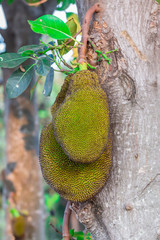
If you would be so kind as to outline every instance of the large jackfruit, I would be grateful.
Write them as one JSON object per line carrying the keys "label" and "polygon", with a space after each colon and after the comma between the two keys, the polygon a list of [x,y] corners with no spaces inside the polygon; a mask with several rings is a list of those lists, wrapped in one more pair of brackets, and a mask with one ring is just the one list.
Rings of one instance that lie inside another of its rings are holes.
{"label": "large jackfruit", "polygon": [[85,71],[80,71],[75,74],[71,76],[66,80],[65,85],[62,96],[63,97],[59,97],[60,101],[53,105],[52,111],[54,135],[57,141],[61,146],[69,158],[76,162],[87,163],[93,162],[99,158],[103,152],[107,145],[109,129],[109,112],[108,108],[107,97],[105,93],[102,89],[99,83],[98,78],[96,73],[91,72],[87,70],[83,70]]}
{"label": "large jackfruit", "polygon": [[92,198],[95,194],[99,192],[104,185],[109,175],[109,171],[111,166],[111,135],[109,138],[107,146],[100,158],[95,161],[91,163],[78,163],[71,160],[68,157],[63,151],[61,147],[57,142],[54,136],[52,123],[50,123],[42,130],[40,142],[40,163],[43,176],[47,183],[59,193],[65,199],[77,202],[82,202]]}

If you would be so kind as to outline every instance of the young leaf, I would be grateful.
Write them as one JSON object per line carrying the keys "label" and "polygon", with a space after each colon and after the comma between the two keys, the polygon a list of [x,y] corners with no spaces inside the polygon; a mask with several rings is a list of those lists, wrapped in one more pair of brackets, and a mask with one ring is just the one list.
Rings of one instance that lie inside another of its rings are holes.
{"label": "young leaf", "polygon": [[12,73],[7,81],[6,86],[6,91],[8,98],[15,98],[24,92],[28,86],[32,79],[34,71],[34,66],[35,64],[27,66],[24,67],[25,71],[26,72],[23,72],[19,69]]}
{"label": "young leaf", "polygon": [[1,54],[0,57],[0,67],[7,68],[12,68],[16,67],[28,59],[28,57],[24,56],[19,55],[21,54],[13,53],[3,53],[5,54]]}
{"label": "young leaf", "polygon": [[[77,32],[77,25],[72,17],[71,19],[66,22],[67,25],[71,33],[72,38]],[[62,56],[71,50],[70,49],[70,48],[66,46],[67,47],[64,47],[59,51],[61,56]],[[62,44],[63,42],[65,43],[68,41],[66,40],[62,41],[61,39],[60,41],[59,39],[58,44]],[[70,46],[74,46],[74,43],[76,42],[72,41],[67,45]]]}
{"label": "young leaf", "polygon": [[70,38],[71,36],[70,31],[68,27],[62,20],[55,16],[51,15],[44,15],[33,21],[30,20],[28,21],[31,26],[31,28],[34,32],[42,34],[46,34],[51,37],[58,40]]}
{"label": "young leaf", "polygon": [[53,68],[50,68],[50,70],[46,78],[44,86],[43,94],[46,96],[50,96],[50,95],[52,91],[54,76],[54,72]]}
{"label": "young leaf", "polygon": [[31,50],[36,53],[39,51],[43,51],[44,49],[44,45],[40,45],[42,44],[38,45],[27,45],[23,46],[19,49],[17,53],[22,54],[22,53],[28,51],[26,50]]}
{"label": "young leaf", "polygon": [[[72,13],[66,13],[67,18],[68,22],[70,19],[74,19],[74,20],[77,25],[77,33],[81,28],[81,26],[79,20],[78,15],[74,13],[70,14]],[[68,15],[68,16],[67,17],[67,15]]]}
{"label": "young leaf", "polygon": [[37,74],[42,76],[46,76],[50,70],[50,67],[51,63],[49,59],[50,58],[45,57],[41,57],[41,59],[40,57],[36,65],[36,70]]}

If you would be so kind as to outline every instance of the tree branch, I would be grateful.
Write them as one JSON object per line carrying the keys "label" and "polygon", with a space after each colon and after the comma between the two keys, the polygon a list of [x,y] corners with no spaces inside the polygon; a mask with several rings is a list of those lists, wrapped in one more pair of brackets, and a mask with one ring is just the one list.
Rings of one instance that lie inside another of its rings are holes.
{"label": "tree branch", "polygon": [[70,208],[69,208],[71,203],[72,202],[68,201],[65,209],[63,221],[62,234],[63,232],[63,240],[70,240],[69,223],[71,212]]}
{"label": "tree branch", "polygon": [[85,15],[82,27],[82,41],[83,45],[80,50],[79,59],[79,63],[87,62],[86,61],[86,56],[87,44],[88,38],[89,26],[92,16],[95,13],[93,12],[98,12],[102,9],[100,9],[100,5],[101,4],[97,3],[90,8],[88,10]]}
{"label": "tree branch", "polygon": [[[102,220],[101,212],[98,208],[97,205],[90,201],[89,201],[85,203],[72,203],[71,205],[71,209],[75,212],[78,219],[81,223],[85,225],[86,229],[91,233],[93,239],[96,240],[111,240],[111,239],[105,226]],[[99,219],[98,217],[99,214]]]}

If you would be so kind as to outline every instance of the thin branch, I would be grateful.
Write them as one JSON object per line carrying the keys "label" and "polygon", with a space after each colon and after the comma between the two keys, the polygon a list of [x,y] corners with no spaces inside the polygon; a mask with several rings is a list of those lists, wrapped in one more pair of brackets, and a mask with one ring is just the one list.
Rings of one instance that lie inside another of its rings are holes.
{"label": "thin branch", "polygon": [[[72,37],[75,38],[82,32],[82,29],[81,29]],[[69,39],[65,44],[66,45],[73,41],[73,39]]]}
{"label": "thin branch", "polygon": [[69,224],[69,223],[71,212],[70,208],[69,208],[71,203],[69,200],[66,205],[65,211],[64,213],[63,224],[62,231],[63,235],[61,236],[63,236],[63,240],[70,240]]}
{"label": "thin branch", "polygon": [[79,63],[87,62],[86,61],[86,56],[87,44],[88,38],[89,26],[92,16],[95,13],[93,12],[98,12],[102,9],[100,9],[100,5],[101,4],[97,3],[90,8],[88,10],[85,15],[82,27],[82,41],[83,45],[80,50],[79,59]]}
{"label": "thin branch", "polygon": [[62,233],[56,228],[55,227],[51,222],[50,225],[55,231],[56,232],[62,236]]}

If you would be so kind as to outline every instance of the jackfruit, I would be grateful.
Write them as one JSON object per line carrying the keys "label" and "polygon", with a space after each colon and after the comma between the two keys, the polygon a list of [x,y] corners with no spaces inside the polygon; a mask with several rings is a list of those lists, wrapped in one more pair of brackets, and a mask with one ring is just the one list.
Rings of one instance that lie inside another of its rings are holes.
{"label": "jackfruit", "polygon": [[52,122],[42,129],[40,141],[40,163],[43,176],[47,183],[66,200],[70,200],[76,202],[82,202],[92,198],[95,194],[99,192],[104,185],[109,175],[109,171],[111,167],[111,150],[112,146],[111,141],[111,135],[108,141],[107,146],[100,158],[95,161],[91,163],[80,163],[72,161],[64,152],[61,147],[57,142],[54,136]]}
{"label": "jackfruit", "polygon": [[55,103],[52,105],[51,110],[51,114],[53,115],[55,111],[56,111],[58,107],[64,100],[66,96],[67,91],[69,86],[69,84],[72,74],[71,74],[69,75],[65,78],[65,79],[60,91],[57,96]]}
{"label": "jackfruit", "polygon": [[86,70],[77,72],[76,74],[70,76],[68,81],[67,79],[65,85],[65,91],[62,91],[63,95],[60,99],[60,103],[52,106],[55,111],[52,110],[52,121],[53,125],[54,135],[57,141],[61,146],[63,150],[69,158],[76,162],[85,163],[89,163],[94,161],[99,158],[105,149],[107,144],[108,139],[109,127],[109,113],[108,106],[107,97],[105,93],[101,87],[98,80],[97,74],[93,72]]}
{"label": "jackfruit", "polygon": [[17,216],[19,217],[15,217],[12,221],[12,226],[13,234],[16,238],[16,240],[19,236],[19,238],[23,236],[24,236],[26,229],[26,222],[24,217],[22,216]]}

